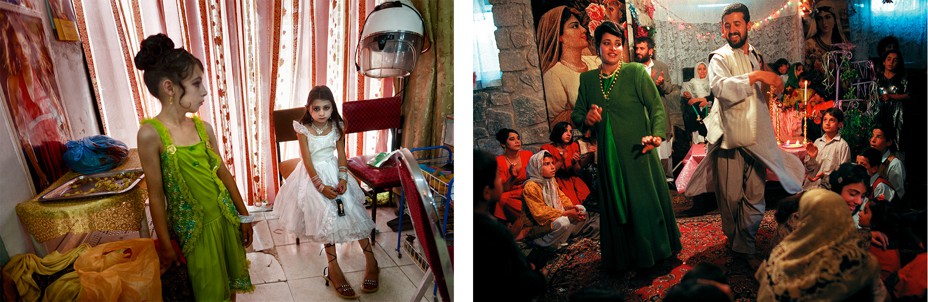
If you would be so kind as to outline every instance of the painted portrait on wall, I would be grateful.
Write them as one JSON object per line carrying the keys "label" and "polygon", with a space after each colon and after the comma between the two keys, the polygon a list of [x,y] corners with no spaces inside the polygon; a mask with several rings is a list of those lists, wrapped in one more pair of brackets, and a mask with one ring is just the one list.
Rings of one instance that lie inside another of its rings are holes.
{"label": "painted portrait on wall", "polygon": [[[625,0],[569,0],[567,1],[532,1],[532,10],[535,23],[536,41],[538,45],[539,63],[542,74],[549,126],[570,119],[570,115],[577,98],[580,73],[600,67],[600,60],[596,54],[596,47],[593,40],[593,33],[598,25],[607,21],[616,22],[624,31],[627,23]],[[630,48],[627,42],[621,60],[628,62]]]}
{"label": "painted portrait on wall", "polygon": [[42,19],[24,10],[0,6],[0,60],[0,92],[11,117],[12,123],[20,142],[37,190],[42,190],[57,179],[67,171],[62,159],[66,143],[70,138],[70,130],[61,101],[60,95]]}
{"label": "painted portrait on wall", "polygon": [[849,43],[849,33],[847,7],[847,1],[820,0],[812,3],[808,16],[803,20],[804,32],[804,53],[803,62],[807,71],[815,71],[823,74],[825,70],[822,60],[825,53],[834,50],[838,50],[842,44]]}

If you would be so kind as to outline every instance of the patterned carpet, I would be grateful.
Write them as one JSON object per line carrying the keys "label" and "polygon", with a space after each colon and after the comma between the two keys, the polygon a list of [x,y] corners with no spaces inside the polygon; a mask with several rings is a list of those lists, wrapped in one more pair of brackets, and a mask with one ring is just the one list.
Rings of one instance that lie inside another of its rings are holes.
{"label": "patterned carpet", "polygon": [[[754,271],[743,261],[734,261],[730,252],[725,246],[725,238],[722,233],[719,214],[715,211],[703,216],[681,218],[680,212],[690,207],[691,202],[679,195],[673,195],[673,201],[684,249],[674,257],[646,270],[609,273],[602,270],[599,265],[601,258],[599,241],[584,239],[575,242],[566,248],[566,252],[558,255],[545,266],[549,273],[548,292],[538,301],[568,301],[572,294],[587,288],[619,291],[626,301],[659,301],[669,288],[678,283],[683,274],[698,263],[708,262],[717,265],[726,271],[736,301],[754,301],[758,284],[753,277]],[[767,211],[758,232],[757,247],[759,257],[766,257],[772,248],[772,241],[777,228],[773,216],[774,211]]]}

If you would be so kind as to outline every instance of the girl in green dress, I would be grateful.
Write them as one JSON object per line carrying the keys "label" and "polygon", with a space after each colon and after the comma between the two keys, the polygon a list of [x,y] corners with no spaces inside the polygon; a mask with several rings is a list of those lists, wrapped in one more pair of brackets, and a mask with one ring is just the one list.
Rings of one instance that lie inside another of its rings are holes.
{"label": "girl in green dress", "polygon": [[[220,301],[235,300],[235,293],[253,291],[244,248],[252,243],[252,217],[248,213],[233,177],[217,153],[216,139],[212,126],[202,121],[195,115],[191,118],[186,115],[197,112],[207,92],[203,85],[203,66],[200,60],[182,48],[174,48],[174,43],[164,33],[146,37],[134,60],[137,67],[144,71],[144,80],[149,91],[162,102],[162,110],[156,117],[143,121],[138,133],[138,152],[148,187],[151,216],[158,239],[177,239],[186,262],[196,301]],[[180,256],[175,253],[170,240],[159,240],[159,255],[162,271],[178,263]]]}

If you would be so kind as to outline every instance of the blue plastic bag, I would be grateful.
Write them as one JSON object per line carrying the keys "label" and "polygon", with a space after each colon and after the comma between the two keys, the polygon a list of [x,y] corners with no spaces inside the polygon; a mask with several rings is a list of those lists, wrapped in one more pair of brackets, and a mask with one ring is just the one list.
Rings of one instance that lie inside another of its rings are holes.
{"label": "blue plastic bag", "polygon": [[82,138],[81,140],[69,141],[66,145],[67,149],[63,156],[64,161],[69,168],[77,173],[86,174],[92,174],[107,171],[123,163],[128,156],[129,152],[127,147],[124,143],[104,135],[99,135]]}

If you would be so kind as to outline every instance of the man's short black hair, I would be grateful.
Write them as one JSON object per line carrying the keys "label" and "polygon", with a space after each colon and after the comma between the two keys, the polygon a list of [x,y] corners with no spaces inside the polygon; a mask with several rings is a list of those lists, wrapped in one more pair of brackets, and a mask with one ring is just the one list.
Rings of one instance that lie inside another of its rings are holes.
{"label": "man's short black hair", "polygon": [[879,166],[882,161],[882,152],[872,147],[868,147],[861,151],[859,155],[864,157],[867,161],[870,166]]}
{"label": "man's short black hair", "polygon": [[840,109],[836,107],[832,107],[832,108],[827,109],[823,112],[823,116],[826,114],[833,116],[837,121],[839,123],[843,123],[844,119],[844,112],[840,110]]}
{"label": "man's short black hair", "polygon": [[655,47],[655,42],[649,37],[640,37],[635,39],[635,45],[642,43],[647,43],[649,49],[654,49]]}
{"label": "man's short black hair", "polygon": [[742,13],[744,18],[743,18],[745,22],[750,22],[750,14],[748,8],[744,4],[740,3],[734,3],[729,5],[724,9],[722,17],[723,18],[728,15],[734,13]]}
{"label": "man's short black hair", "polygon": [[486,152],[475,149],[474,152],[474,198],[479,201],[483,201],[483,192],[485,188],[494,188],[497,175],[498,164],[495,157]]}

